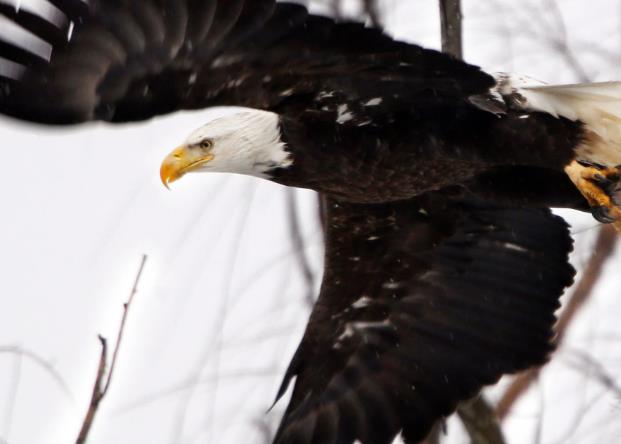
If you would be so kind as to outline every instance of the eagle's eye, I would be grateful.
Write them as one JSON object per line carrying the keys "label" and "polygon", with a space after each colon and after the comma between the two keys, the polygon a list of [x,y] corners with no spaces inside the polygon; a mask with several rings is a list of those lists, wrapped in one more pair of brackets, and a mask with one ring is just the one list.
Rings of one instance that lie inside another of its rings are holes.
{"label": "eagle's eye", "polygon": [[203,149],[209,149],[213,146],[213,142],[212,141],[208,139],[204,139],[199,143],[199,147]]}

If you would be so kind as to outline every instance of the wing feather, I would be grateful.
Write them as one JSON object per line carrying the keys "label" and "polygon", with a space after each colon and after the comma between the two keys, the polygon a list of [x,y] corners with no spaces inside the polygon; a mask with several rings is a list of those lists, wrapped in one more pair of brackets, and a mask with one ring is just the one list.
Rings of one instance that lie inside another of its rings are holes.
{"label": "wing feather", "polygon": [[[567,259],[572,246],[566,224],[547,210],[507,208],[427,196],[417,200],[383,205],[354,205],[332,202],[328,215],[327,263],[321,293],[302,341],[288,371],[281,393],[294,375],[295,386],[275,443],[354,442],[388,444],[401,432],[407,442],[419,442],[438,419],[451,413],[459,402],[474,396],[484,385],[496,382],[503,374],[543,363],[551,350],[552,329],[561,294],[572,281],[574,272]],[[358,261],[349,260],[355,254]]]}
{"label": "wing feather", "polygon": [[[11,10],[0,1],[0,13],[16,26],[37,36],[52,49],[50,60],[23,44],[23,38],[13,35],[0,39],[0,57],[25,67],[25,73],[19,80],[0,78],[0,112],[23,119],[46,123],[67,124],[95,120],[122,122],[147,119],[163,113],[219,105],[239,105],[285,112],[306,109],[330,113],[330,105],[317,98],[327,91],[335,100],[360,102],[360,109],[370,100],[385,105],[374,110],[357,110],[357,115],[383,114],[386,109],[425,103],[442,95],[460,99],[487,91],[495,81],[477,68],[436,52],[393,40],[382,32],[357,23],[339,23],[327,18],[310,15],[303,6],[266,0],[213,0],[199,2],[195,0],[94,0],[88,3],[77,0],[59,0],[53,3],[66,15],[59,23],[53,23],[35,11]],[[0,65],[0,72],[20,72],[13,67],[4,69]]]}

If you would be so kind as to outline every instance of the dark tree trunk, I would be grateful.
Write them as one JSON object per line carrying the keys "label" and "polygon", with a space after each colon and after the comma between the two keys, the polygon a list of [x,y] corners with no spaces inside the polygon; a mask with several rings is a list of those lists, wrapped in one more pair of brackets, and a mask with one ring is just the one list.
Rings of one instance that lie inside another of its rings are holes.
{"label": "dark tree trunk", "polygon": [[439,0],[440,6],[440,12],[442,32],[442,48],[443,52],[450,54],[459,59],[463,59],[462,40],[462,16],[460,0]]}

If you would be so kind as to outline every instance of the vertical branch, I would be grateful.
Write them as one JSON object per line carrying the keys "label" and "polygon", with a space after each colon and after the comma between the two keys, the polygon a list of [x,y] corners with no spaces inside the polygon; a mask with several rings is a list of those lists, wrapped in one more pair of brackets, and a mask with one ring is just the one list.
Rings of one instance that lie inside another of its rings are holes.
{"label": "vertical branch", "polygon": [[378,5],[378,0],[362,0],[363,4],[364,11],[368,16],[370,20],[372,25],[377,28],[382,28],[381,23],[379,10]]}
{"label": "vertical branch", "polygon": [[331,13],[334,18],[338,20],[342,19],[342,1],[340,0],[331,0],[330,3],[331,9]]}
{"label": "vertical branch", "polygon": [[473,444],[499,444],[505,442],[500,426],[494,415],[494,410],[486,400],[481,396],[470,402],[458,409],[458,414],[467,430]]}
{"label": "vertical branch", "polygon": [[463,59],[462,30],[462,16],[460,0],[439,0],[440,6],[440,13],[442,33],[442,51],[451,55],[459,59]]}
{"label": "vertical branch", "polygon": [[556,0],[546,0],[546,9],[550,11],[557,24],[557,36],[553,35],[549,36],[551,45],[573,71],[580,82],[590,82],[590,76],[580,61],[576,56],[571,48],[568,40],[567,29],[564,22],[561,11]]}
{"label": "vertical branch", "polygon": [[440,444],[442,435],[446,433],[445,429],[445,425],[444,421],[437,421],[434,425],[422,444]]}
{"label": "vertical branch", "polygon": [[11,381],[4,421],[2,435],[7,442],[10,442],[11,427],[15,410],[17,397],[21,379],[22,364],[23,358],[22,354],[16,353],[14,356],[14,363],[11,377]]}
{"label": "vertical branch", "polygon": [[315,300],[315,289],[316,277],[311,268],[306,253],[305,243],[301,232],[301,228],[297,210],[297,202],[295,190],[291,188],[287,188],[286,192],[287,202],[287,208],[289,221],[290,233],[294,248],[294,254],[296,258],[304,279],[306,288],[306,294],[305,299],[309,307],[313,307]]}
{"label": "vertical branch", "polygon": [[[505,444],[501,429],[494,415],[494,411],[482,396],[471,402],[463,404],[459,407],[457,412],[464,425],[473,444]],[[441,23],[442,51],[449,54],[458,59],[463,59],[461,0],[439,0]],[[437,428],[435,434],[432,438],[436,442],[440,442],[440,434]]]}

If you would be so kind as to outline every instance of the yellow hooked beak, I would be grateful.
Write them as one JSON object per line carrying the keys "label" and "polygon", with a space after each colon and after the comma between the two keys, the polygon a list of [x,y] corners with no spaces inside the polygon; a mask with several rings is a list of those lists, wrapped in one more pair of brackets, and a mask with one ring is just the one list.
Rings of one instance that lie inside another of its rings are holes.
{"label": "yellow hooked beak", "polygon": [[169,188],[169,184],[179,179],[184,175],[209,162],[214,158],[214,154],[207,154],[199,149],[193,149],[186,146],[182,145],[170,153],[162,162],[160,170],[160,175],[162,182],[166,188]]}

